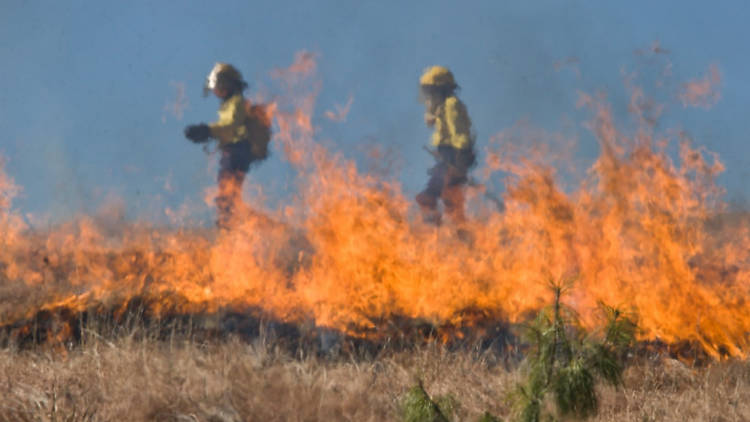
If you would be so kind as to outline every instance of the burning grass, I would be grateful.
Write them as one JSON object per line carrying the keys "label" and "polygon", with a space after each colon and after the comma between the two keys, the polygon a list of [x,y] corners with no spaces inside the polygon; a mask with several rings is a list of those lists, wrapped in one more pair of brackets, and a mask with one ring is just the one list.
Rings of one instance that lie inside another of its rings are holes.
{"label": "burning grass", "polygon": [[[117,316],[134,303],[146,303],[149,315],[207,315],[240,312],[297,326],[312,325],[375,343],[388,341],[407,325],[434,327],[443,342],[480,336],[497,323],[519,323],[551,300],[546,281],[578,276],[570,303],[586,327],[596,326],[599,302],[627,309],[638,316],[639,341],[670,345],[696,345],[711,358],[746,357],[750,346],[750,229],[747,219],[725,219],[726,206],[715,180],[724,168],[717,156],[696,145],[682,133],[656,131],[653,103],[634,85],[630,109],[635,124],[617,123],[603,96],[581,95],[580,105],[590,111],[589,127],[602,152],[575,187],[563,190],[552,152],[519,134],[505,132],[487,141],[480,182],[468,192],[468,221],[460,227],[428,225],[422,222],[398,181],[359,169],[355,161],[318,144],[312,118],[318,84],[314,81],[315,55],[300,54],[288,70],[273,72],[287,92],[274,100],[276,133],[274,143],[297,172],[297,191],[276,210],[268,209],[256,196],[252,208],[238,213],[231,231],[220,233],[188,228],[167,230],[95,216],[82,216],[43,230],[31,230],[11,204],[19,188],[0,170],[0,292],[12,299],[0,304],[0,326],[9,327],[51,313],[66,321],[95,309]],[[506,189],[501,210],[481,193],[503,178]],[[77,331],[63,326],[52,338]]]}
{"label": "burning grass", "polygon": [[[584,330],[597,325],[596,310],[602,302],[637,315],[639,345],[623,391],[603,391],[604,416],[611,419],[747,419],[747,363],[731,363],[750,352],[750,223],[745,214],[728,215],[716,178],[723,170],[722,161],[678,131],[656,132],[657,107],[634,85],[629,106],[635,124],[618,124],[603,96],[581,95],[580,105],[592,114],[588,125],[602,152],[575,186],[564,190],[551,149],[507,131],[486,141],[480,180],[468,191],[468,221],[460,227],[425,225],[396,180],[362,171],[353,160],[316,143],[313,108],[320,85],[314,81],[315,55],[301,54],[288,70],[273,72],[287,92],[274,100],[275,145],[296,172],[296,193],[275,211],[253,197],[253,208],[238,212],[231,231],[219,233],[192,228],[161,229],[144,222],[128,222],[87,215],[40,230],[29,228],[11,202],[20,189],[0,168],[0,331],[8,392],[1,407],[7,420],[76,414],[78,418],[124,419],[224,420],[395,419],[398,397],[420,376],[428,393],[453,394],[461,404],[458,420],[485,412],[508,415],[502,398],[517,376],[513,366],[497,362],[515,357],[509,326],[525,321],[551,299],[546,281],[577,277],[568,304],[578,315]],[[664,353],[702,366],[698,369],[672,362],[661,369],[647,358]],[[487,201],[486,190],[502,180],[506,188],[502,198]],[[345,358],[329,358],[332,347]],[[678,373],[679,381],[660,381]]]}

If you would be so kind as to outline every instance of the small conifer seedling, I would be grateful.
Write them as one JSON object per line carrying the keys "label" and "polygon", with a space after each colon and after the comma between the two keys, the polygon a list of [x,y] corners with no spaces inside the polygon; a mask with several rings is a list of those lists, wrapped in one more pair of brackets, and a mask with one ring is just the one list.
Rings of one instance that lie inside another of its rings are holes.
{"label": "small conifer seedling", "polygon": [[606,321],[600,329],[588,332],[582,328],[574,310],[564,305],[561,299],[563,294],[571,287],[572,283],[552,283],[551,288],[554,294],[554,303],[542,309],[534,320],[526,326],[524,336],[529,348],[523,367],[525,379],[515,392],[514,397],[518,417],[525,422],[536,422],[542,420],[555,420],[556,416],[582,419],[594,415],[598,409],[598,399],[595,386],[599,379],[613,385],[621,384],[624,367],[624,352],[634,339],[636,327],[633,318],[623,314],[619,309],[601,305]]}

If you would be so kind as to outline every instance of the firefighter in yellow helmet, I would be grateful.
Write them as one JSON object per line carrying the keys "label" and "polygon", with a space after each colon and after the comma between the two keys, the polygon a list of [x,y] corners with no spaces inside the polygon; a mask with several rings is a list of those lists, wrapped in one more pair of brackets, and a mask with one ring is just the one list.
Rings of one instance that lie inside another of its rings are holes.
{"label": "firefighter in yellow helmet", "polygon": [[456,96],[458,86],[451,71],[441,66],[434,66],[427,69],[420,78],[420,99],[426,108],[425,121],[428,126],[434,128],[431,152],[437,162],[429,171],[430,178],[425,189],[416,196],[416,201],[420,206],[427,221],[439,223],[441,219],[437,201],[442,200],[445,212],[456,223],[464,222],[464,191],[468,178],[468,172],[475,162],[474,141],[470,119],[466,107]]}
{"label": "firefighter in yellow helmet", "polygon": [[184,132],[186,137],[196,143],[208,142],[211,138],[217,140],[221,155],[218,176],[218,193],[215,201],[217,208],[217,225],[221,228],[229,228],[234,211],[241,199],[241,187],[247,172],[252,164],[264,160],[268,154],[267,147],[271,137],[270,118],[262,105],[252,105],[244,98],[243,93],[248,86],[241,74],[234,66],[224,63],[216,63],[207,78],[204,88],[204,97],[211,91],[221,101],[216,122],[208,124],[203,123],[186,127]]}

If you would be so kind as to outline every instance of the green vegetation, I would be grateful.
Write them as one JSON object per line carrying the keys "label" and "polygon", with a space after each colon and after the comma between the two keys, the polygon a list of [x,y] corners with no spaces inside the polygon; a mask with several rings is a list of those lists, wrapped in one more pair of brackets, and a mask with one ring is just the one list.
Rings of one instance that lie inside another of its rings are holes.
{"label": "green vegetation", "polygon": [[499,419],[490,413],[486,411],[485,412],[478,420],[478,422],[500,422],[500,419]]}
{"label": "green vegetation", "polygon": [[[549,283],[554,296],[553,303],[541,310],[533,321],[524,327],[523,337],[528,349],[521,370],[523,381],[511,395],[517,419],[524,422],[534,422],[571,417],[582,419],[595,415],[600,407],[596,387],[599,380],[614,386],[622,385],[625,352],[633,343],[636,330],[635,319],[618,309],[601,304],[604,322],[601,328],[589,332],[583,328],[575,311],[562,302],[562,295],[572,286],[572,282],[567,283]],[[459,405],[451,396],[439,396],[433,399],[425,390],[420,379],[402,398],[402,417],[404,422],[449,422],[454,411]],[[491,413],[485,412],[478,420],[482,422],[499,421]]]}
{"label": "green vegetation", "polygon": [[[554,420],[558,417],[573,416],[582,420],[597,413],[599,402],[596,389],[597,381],[601,380],[614,386],[621,385],[624,368],[623,353],[633,341],[636,328],[633,318],[625,315],[618,309],[601,305],[606,320],[602,329],[588,332],[582,328],[574,310],[564,305],[561,299],[563,294],[573,284],[551,283],[554,294],[554,303],[542,309],[532,323],[526,326],[524,336],[529,348],[523,367],[524,382],[518,387],[513,396],[519,419],[525,422],[536,422],[542,420]],[[550,395],[552,403],[547,402]]]}
{"label": "green vegetation", "polygon": [[446,416],[451,414],[450,400],[445,400],[447,397],[437,397],[434,401],[425,390],[420,380],[415,386],[410,389],[404,396],[402,402],[403,422],[449,422],[450,419]]}
{"label": "green vegetation", "polygon": [[[418,380],[416,385],[409,389],[402,399],[401,407],[402,413],[402,420],[405,422],[450,422],[461,404],[451,395],[444,395],[433,398],[428,394],[424,388],[421,380]],[[500,421],[491,414],[487,411],[479,417],[478,422],[498,422]]]}

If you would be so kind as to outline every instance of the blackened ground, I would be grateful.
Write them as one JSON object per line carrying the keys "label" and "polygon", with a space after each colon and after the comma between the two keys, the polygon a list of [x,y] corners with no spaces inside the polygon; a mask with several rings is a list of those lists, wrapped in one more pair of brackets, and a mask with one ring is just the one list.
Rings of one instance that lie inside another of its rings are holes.
{"label": "blackened ground", "polygon": [[[224,309],[213,312],[181,312],[187,302],[180,297],[171,297],[167,300],[138,296],[115,305],[93,304],[80,312],[67,307],[40,310],[31,317],[0,325],[0,347],[11,347],[29,350],[44,346],[69,349],[78,347],[92,335],[112,340],[122,337],[163,341],[182,339],[198,342],[220,342],[233,337],[246,344],[260,338],[292,353],[301,351],[326,356],[346,355],[350,356],[371,357],[389,351],[396,352],[436,344],[449,350],[472,350],[492,353],[509,368],[515,367],[522,358],[525,348],[518,335],[519,327],[510,324],[500,315],[477,309],[465,309],[457,318],[462,324],[435,324],[431,321],[395,315],[368,320],[373,328],[349,327],[348,333],[316,324],[313,318],[302,318],[296,322],[283,321],[258,308]],[[704,366],[715,360],[697,343],[685,341],[671,344],[656,340],[639,342],[630,352],[632,357],[667,356],[694,366]]]}

